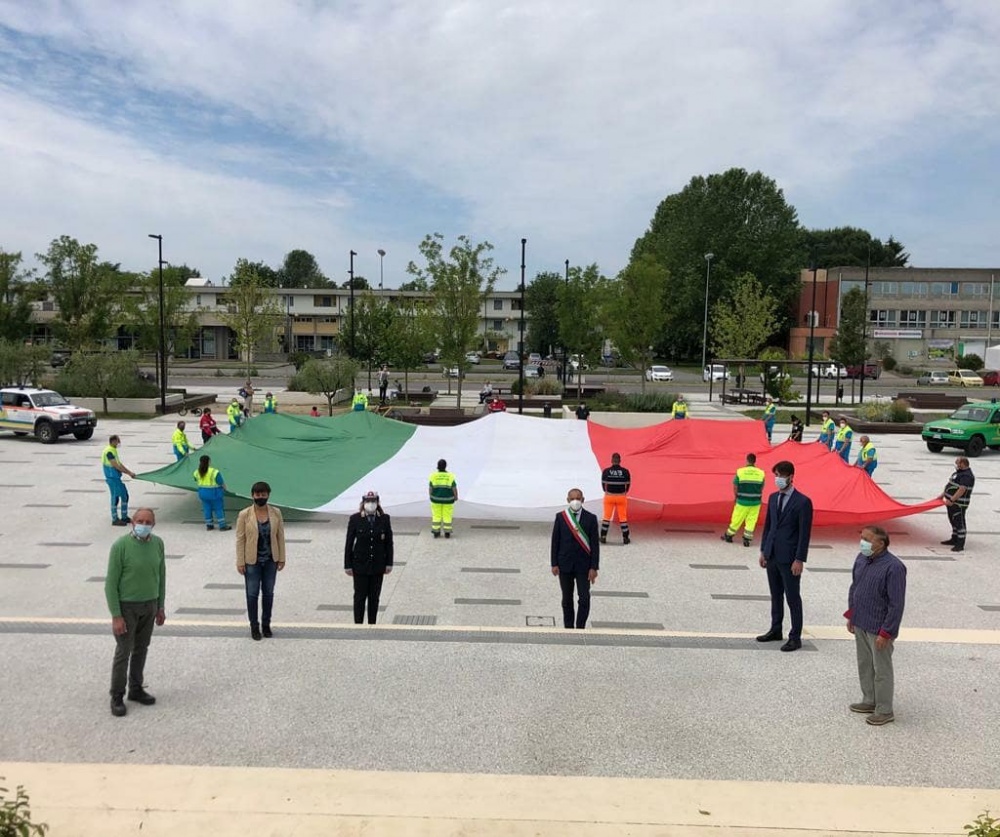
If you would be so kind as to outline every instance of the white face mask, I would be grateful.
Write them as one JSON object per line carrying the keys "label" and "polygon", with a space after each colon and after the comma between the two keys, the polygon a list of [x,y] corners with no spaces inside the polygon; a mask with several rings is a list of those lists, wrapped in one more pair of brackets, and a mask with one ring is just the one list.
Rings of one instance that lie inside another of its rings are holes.
{"label": "white face mask", "polygon": [[377,502],[365,502],[363,506],[366,513],[371,514],[376,512],[377,508]]}
{"label": "white face mask", "polygon": [[776,488],[780,491],[786,489],[788,486],[788,480],[786,477],[777,476],[775,479],[775,484]]}
{"label": "white face mask", "polygon": [[583,506],[583,502],[577,499],[573,499],[568,502],[569,508],[575,512],[579,512]]}
{"label": "white face mask", "polygon": [[873,544],[869,541],[861,538],[859,546],[859,550],[863,556],[870,557],[873,553]]}

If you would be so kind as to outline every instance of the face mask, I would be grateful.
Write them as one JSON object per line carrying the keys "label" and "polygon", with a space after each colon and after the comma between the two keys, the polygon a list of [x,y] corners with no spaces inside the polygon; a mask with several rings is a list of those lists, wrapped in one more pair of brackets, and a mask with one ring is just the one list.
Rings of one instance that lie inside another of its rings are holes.
{"label": "face mask", "polygon": [[861,541],[860,539],[859,550],[863,556],[870,557],[873,553],[873,544],[869,541],[862,539]]}
{"label": "face mask", "polygon": [[568,505],[573,512],[578,512],[582,509],[583,505],[583,501],[576,499],[569,501]]}
{"label": "face mask", "polygon": [[785,490],[788,486],[788,478],[780,476],[775,476],[775,485],[778,490]]}
{"label": "face mask", "polygon": [[365,512],[369,514],[375,513],[377,509],[377,502],[365,502],[363,507]]}
{"label": "face mask", "polygon": [[253,500],[257,507],[263,507],[267,505],[268,501],[268,497],[254,497]]}
{"label": "face mask", "polygon": [[133,526],[133,531],[136,537],[142,539],[148,538],[151,534],[153,527],[151,524],[134,523]]}

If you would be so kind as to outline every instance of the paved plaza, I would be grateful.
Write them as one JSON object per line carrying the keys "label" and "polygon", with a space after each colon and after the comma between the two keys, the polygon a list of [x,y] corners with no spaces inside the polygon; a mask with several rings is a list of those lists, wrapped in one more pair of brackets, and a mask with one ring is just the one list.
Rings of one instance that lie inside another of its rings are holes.
{"label": "paved plaza", "polygon": [[[803,585],[806,627],[802,651],[788,655],[752,639],[769,625],[768,587],[755,550],[719,541],[720,526],[635,524],[632,545],[624,548],[615,529],[603,553],[588,632],[562,631],[558,584],[548,571],[549,524],[478,522],[457,514],[453,540],[433,540],[427,519],[394,519],[396,567],[385,583],[379,627],[352,625],[350,579],[341,571],[346,519],[287,512],[288,562],[275,591],[274,639],[254,643],[248,635],[242,579],[234,569],[234,532],[205,531],[196,494],[132,480],[132,506],[153,505],[167,554],[167,624],[154,633],[145,676],[157,706],[130,705],[125,719],[110,716],[107,690],[113,642],[102,590],[108,547],[124,530],[111,527],[99,453],[113,431],[122,436],[122,461],[139,473],[169,463],[172,419],[101,422],[94,440],[43,446],[30,439],[0,438],[5,513],[0,523],[0,706],[0,776],[28,786],[39,812],[60,834],[695,834],[711,829],[729,834],[956,833],[982,809],[1000,810],[997,727],[1000,716],[1000,455],[988,452],[972,463],[977,478],[966,553],[954,554],[938,543],[951,534],[943,509],[889,522],[893,550],[908,566],[908,601],[896,654],[896,723],[873,729],[846,707],[859,698],[853,642],[842,619],[858,537],[857,527],[815,529]],[[931,454],[915,435],[878,438],[877,482],[903,503],[938,494],[952,469],[954,452]],[[695,404],[694,416],[738,418],[710,404]],[[230,523],[245,501],[230,499]]]}

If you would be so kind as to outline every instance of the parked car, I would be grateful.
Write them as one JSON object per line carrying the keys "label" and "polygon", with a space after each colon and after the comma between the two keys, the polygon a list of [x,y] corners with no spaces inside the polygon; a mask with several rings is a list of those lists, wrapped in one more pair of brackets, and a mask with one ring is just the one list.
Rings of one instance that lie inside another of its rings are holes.
{"label": "parked car", "polygon": [[536,364],[525,364],[524,375],[527,378],[543,378],[546,374],[544,366],[541,362]]}
{"label": "parked car", "polygon": [[857,379],[861,378],[863,369],[865,378],[879,379],[882,369],[880,363],[870,362],[866,362],[863,367],[860,364],[856,365],[850,365],[846,367],[847,377]]}
{"label": "parked car", "polygon": [[930,371],[922,374],[917,380],[917,384],[923,386],[945,386],[949,384],[948,373],[943,371]]}
{"label": "parked car", "polygon": [[60,394],[51,390],[31,388],[7,387],[0,390],[0,430],[10,430],[17,436],[25,436],[32,432],[41,443],[50,444],[57,442],[60,436],[71,434],[78,440],[85,441],[91,439],[97,424],[95,413],[88,409],[75,407]]}
{"label": "parked car", "polygon": [[729,380],[730,374],[727,368],[721,364],[712,364],[703,368],[703,382],[708,382],[709,380],[716,381]]}
{"label": "parked car", "polygon": [[645,370],[645,379],[648,381],[668,382],[673,381],[673,372],[669,367],[660,365],[655,365]]}
{"label": "parked car", "polygon": [[777,382],[787,378],[791,378],[791,374],[787,371],[783,371],[776,366],[772,366],[765,372],[760,373],[759,378],[762,384],[766,384],[768,381]]}
{"label": "parked car", "polygon": [[527,361],[528,365],[538,366],[542,361],[542,357],[540,353],[534,352],[529,354]]}
{"label": "parked car", "polygon": [[585,356],[577,354],[572,354],[569,361],[570,369],[574,371],[581,369],[586,372],[589,368],[586,362]]}
{"label": "parked car", "polygon": [[983,378],[977,373],[972,370],[966,369],[956,369],[948,372],[948,381],[949,385],[968,387],[981,387],[984,385]]}
{"label": "parked car", "polygon": [[466,373],[457,366],[452,366],[443,370],[443,376],[447,378],[464,378]]}
{"label": "parked car", "polygon": [[503,362],[503,369],[506,371],[516,370],[520,368],[521,360],[517,352],[509,351],[504,355]]}
{"label": "parked car", "polygon": [[824,364],[817,364],[812,367],[812,373],[814,377],[818,377],[830,379],[848,378],[848,371],[846,367],[841,364],[834,362]]}
{"label": "parked car", "polygon": [[1000,371],[980,371],[980,374],[983,380],[985,386],[1000,386]]}
{"label": "parked car", "polygon": [[470,351],[465,356],[465,361],[470,364],[479,365],[481,361],[481,357],[479,352],[475,351]]}
{"label": "parked car", "polygon": [[963,449],[969,457],[977,457],[985,447],[995,450],[1000,450],[1000,404],[989,402],[971,402],[962,406],[946,419],[939,419],[929,422],[923,426],[921,435],[930,451],[936,453],[941,451],[945,446]]}
{"label": "parked car", "polygon": [[423,362],[426,364],[432,364],[437,362],[439,358],[439,352],[440,351],[436,350],[431,352],[425,353],[423,357]]}
{"label": "parked car", "polygon": [[54,349],[50,359],[50,365],[54,368],[59,368],[65,366],[68,362],[71,356],[71,352],[66,349]]}

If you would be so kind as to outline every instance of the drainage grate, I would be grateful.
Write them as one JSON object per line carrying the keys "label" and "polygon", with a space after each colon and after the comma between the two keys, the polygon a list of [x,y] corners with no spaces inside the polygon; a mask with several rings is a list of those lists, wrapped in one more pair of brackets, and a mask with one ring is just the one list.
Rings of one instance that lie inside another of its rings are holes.
{"label": "drainage grate", "polygon": [[749,569],[744,565],[731,565],[709,564],[693,563],[688,566],[693,569],[714,570],[735,570],[739,571]]}
{"label": "drainage grate", "polygon": [[437,624],[437,617],[433,615],[398,615],[393,618],[393,624],[402,625],[415,625],[432,626]]}
{"label": "drainage grate", "polygon": [[518,530],[522,527],[518,525],[500,524],[474,524],[470,526],[471,529],[492,530]]}
{"label": "drainage grate", "polygon": [[[344,605],[338,604],[321,604],[317,606],[316,610],[319,611],[342,612],[353,613],[353,604],[348,604]],[[379,607],[379,612],[384,612],[388,606],[381,605]]]}
{"label": "drainage grate", "polygon": [[591,590],[591,596],[596,597],[636,598],[649,598],[648,592],[630,591]]}
{"label": "drainage grate", "polygon": [[601,621],[592,621],[591,626],[596,629],[613,629],[636,630],[656,630],[663,631],[665,626],[661,623],[649,622],[633,622]]}
{"label": "drainage grate", "polygon": [[550,616],[526,616],[526,627],[555,627],[555,618]]}
{"label": "drainage grate", "polygon": [[711,598],[715,600],[748,601],[770,601],[770,595],[750,595],[728,594],[711,594]]}
{"label": "drainage grate", "polygon": [[0,563],[0,569],[43,569],[48,568],[51,564],[39,563]]}
{"label": "drainage grate", "polygon": [[519,599],[483,598],[455,598],[454,603],[458,605],[519,605],[523,602]]}
{"label": "drainage grate", "polygon": [[459,572],[466,573],[477,573],[500,574],[519,574],[522,570],[515,568],[487,567],[462,567]]}

